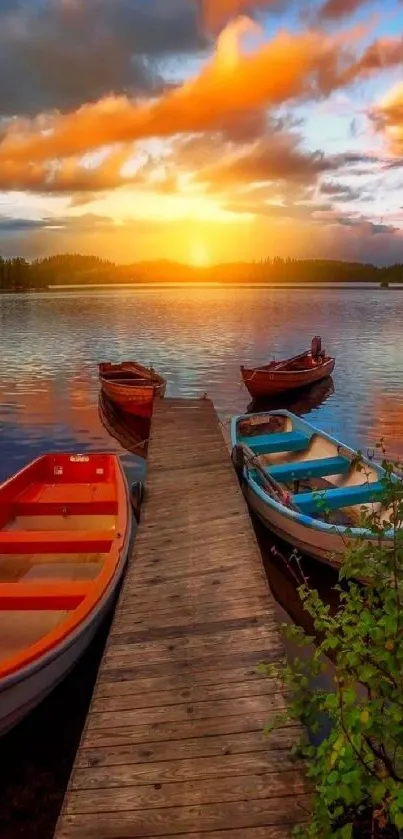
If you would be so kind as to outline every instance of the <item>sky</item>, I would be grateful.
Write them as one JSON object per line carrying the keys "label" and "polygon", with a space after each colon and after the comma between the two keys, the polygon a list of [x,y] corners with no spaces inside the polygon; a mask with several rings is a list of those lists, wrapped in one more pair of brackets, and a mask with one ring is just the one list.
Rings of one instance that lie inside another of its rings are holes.
{"label": "sky", "polygon": [[276,257],[346,259],[383,265],[403,261],[403,0],[161,0],[0,0],[0,255],[35,258],[66,252],[92,254],[121,263],[167,259],[198,265]]}

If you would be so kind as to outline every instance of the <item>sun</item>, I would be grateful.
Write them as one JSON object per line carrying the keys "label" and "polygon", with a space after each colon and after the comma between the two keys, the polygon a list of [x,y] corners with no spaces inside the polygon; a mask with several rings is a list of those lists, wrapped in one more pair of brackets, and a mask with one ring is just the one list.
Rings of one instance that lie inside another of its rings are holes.
{"label": "sun", "polygon": [[189,260],[190,264],[196,267],[204,267],[210,265],[210,259],[209,254],[207,248],[204,243],[200,242],[193,242],[191,246],[189,256]]}

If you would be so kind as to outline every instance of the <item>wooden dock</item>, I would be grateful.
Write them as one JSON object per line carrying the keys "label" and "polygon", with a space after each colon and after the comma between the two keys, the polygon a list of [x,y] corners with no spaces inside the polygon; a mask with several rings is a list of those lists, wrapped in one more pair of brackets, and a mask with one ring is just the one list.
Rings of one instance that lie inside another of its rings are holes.
{"label": "wooden dock", "polygon": [[257,675],[255,666],[262,660],[276,660],[283,652],[282,641],[257,542],[212,403],[208,400],[169,400],[160,401],[154,413],[148,461],[147,491],[140,526],[96,684],[93,699],[55,835],[56,839],[95,839],[133,837],[201,837],[205,839],[283,839],[291,834],[291,825],[304,820],[308,799],[303,773],[291,760],[291,747],[298,737],[298,728],[291,724],[275,731],[264,742],[261,730],[273,712],[286,706],[280,683]]}

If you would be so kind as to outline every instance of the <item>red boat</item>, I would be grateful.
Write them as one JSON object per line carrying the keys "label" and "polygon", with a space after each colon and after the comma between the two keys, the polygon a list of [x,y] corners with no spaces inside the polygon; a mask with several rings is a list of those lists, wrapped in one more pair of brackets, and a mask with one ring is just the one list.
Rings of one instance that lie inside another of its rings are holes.
{"label": "red boat", "polygon": [[151,367],[147,368],[135,362],[126,361],[119,364],[113,364],[108,362],[99,364],[99,376],[102,389],[109,399],[127,413],[142,417],[151,417],[153,409],[154,397],[164,397],[166,388],[166,380]]}
{"label": "red boat", "polygon": [[251,396],[255,399],[284,393],[308,386],[323,379],[332,374],[335,364],[335,359],[327,355],[321,346],[321,340],[320,336],[315,336],[312,341],[310,350],[280,362],[272,361],[267,365],[257,368],[247,368],[240,366],[243,381]]}
{"label": "red boat", "polygon": [[131,533],[131,513],[127,483],[118,456],[107,454],[90,453],[86,454],[51,454],[40,457],[0,486],[0,735],[21,719],[51,691],[71,669],[90,643],[112,603],[124,571]]}

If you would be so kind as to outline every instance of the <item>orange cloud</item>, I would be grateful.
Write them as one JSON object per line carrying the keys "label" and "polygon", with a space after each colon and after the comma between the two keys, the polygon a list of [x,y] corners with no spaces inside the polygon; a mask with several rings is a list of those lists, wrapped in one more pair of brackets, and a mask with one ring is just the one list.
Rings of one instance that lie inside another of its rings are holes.
{"label": "orange cloud", "polygon": [[282,32],[251,54],[242,52],[239,46],[239,36],[253,24],[244,18],[229,25],[219,38],[215,56],[202,70],[200,74],[156,99],[134,102],[124,97],[109,97],[94,104],[87,104],[70,114],[54,116],[41,116],[30,122],[16,120],[6,132],[0,144],[0,163],[35,162],[76,156],[105,145],[154,136],[165,137],[179,133],[200,132],[223,125],[225,120],[252,110],[278,105],[296,97],[307,95],[315,97],[329,93],[338,84],[338,80],[346,64],[350,63],[341,38],[331,37],[315,31],[294,35]]}
{"label": "orange cloud", "polygon": [[392,154],[399,156],[403,154],[403,83],[400,83],[390,91],[373,111],[371,115],[378,130],[384,133],[389,144]]}
{"label": "orange cloud", "polygon": [[366,76],[377,70],[378,71],[396,66],[403,62],[403,36],[387,37],[379,39],[368,46],[359,60],[352,65],[343,75],[342,80],[343,84],[349,84],[359,77],[361,78]]}
{"label": "orange cloud", "polygon": [[102,191],[113,189],[138,179],[137,175],[133,177],[123,177],[120,171],[131,155],[131,148],[126,146],[114,147],[99,166],[85,166],[80,158],[75,156],[57,161],[52,160],[39,162],[31,161],[27,164],[23,159],[0,159],[0,189],[9,191],[20,190],[36,191],[46,193],[68,193]]}
{"label": "orange cloud", "polygon": [[[390,38],[377,41],[367,49],[358,61],[352,53],[352,45],[362,32],[357,29],[341,35],[332,35],[314,30],[296,34],[280,31],[272,40],[263,43],[252,53],[243,51],[240,41],[242,34],[260,29],[249,19],[244,17],[230,23],[218,37],[215,54],[198,75],[154,98],[131,100],[124,96],[109,96],[97,102],[82,105],[78,110],[65,114],[42,114],[32,120],[15,119],[6,128],[0,141],[0,189],[25,189],[47,192],[71,192],[110,189],[135,180],[136,176],[125,177],[121,170],[132,151],[131,144],[136,140],[155,137],[171,137],[178,134],[202,134],[207,131],[223,131],[228,126],[234,134],[234,127],[251,117],[255,132],[259,116],[267,110],[294,99],[307,97],[319,98],[376,69],[398,63],[403,58],[403,40]],[[107,146],[118,146],[100,165],[90,167],[81,163],[80,157],[86,153]]]}

